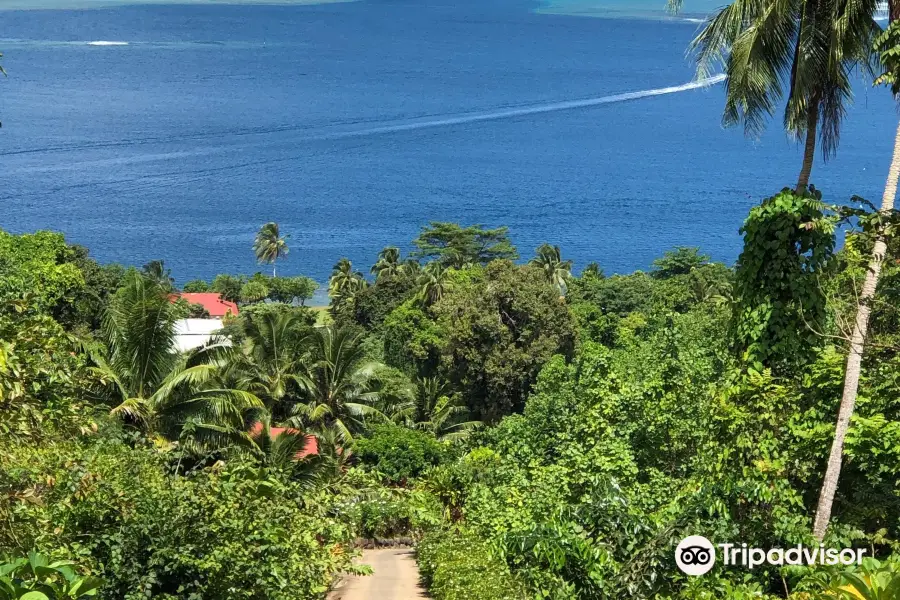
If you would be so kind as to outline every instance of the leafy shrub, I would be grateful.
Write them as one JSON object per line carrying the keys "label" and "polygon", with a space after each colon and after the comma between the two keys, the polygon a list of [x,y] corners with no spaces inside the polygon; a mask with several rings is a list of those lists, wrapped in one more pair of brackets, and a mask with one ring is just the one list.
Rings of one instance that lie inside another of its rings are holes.
{"label": "leafy shrub", "polygon": [[342,483],[344,491],[335,502],[335,513],[342,522],[351,523],[361,537],[369,539],[378,538],[407,537],[415,537],[419,531],[433,528],[441,523],[441,510],[440,503],[436,497],[422,489],[390,488],[383,486],[375,474],[358,467],[353,467],[347,470]]}
{"label": "leafy shrub", "polygon": [[325,592],[336,572],[350,567],[351,554],[347,545],[356,535],[351,525],[335,515],[333,494],[323,491],[305,492],[302,485],[284,481],[268,471],[231,462],[225,469],[208,469],[185,477],[167,474],[164,456],[152,448],[133,448],[121,442],[106,441],[92,444],[56,443],[37,448],[18,446],[0,451],[0,515],[5,514],[10,527],[0,532],[0,551],[23,546],[74,557],[106,582],[101,591],[103,598],[130,600],[157,598],[198,600],[204,598],[265,598],[276,600],[317,598]]}
{"label": "leafy shrub", "polygon": [[451,532],[437,531],[426,536],[417,546],[417,558],[422,579],[434,600],[524,600],[530,597],[521,581],[511,574],[506,564],[494,555],[485,542],[473,536]]}
{"label": "leafy shrub", "polygon": [[46,556],[32,551],[27,558],[19,558],[0,565],[0,600],[48,600],[81,599],[96,596],[102,582],[96,578],[79,576],[73,568],[75,563],[68,561],[50,561]]}
{"label": "leafy shrub", "polygon": [[421,475],[428,469],[441,463],[446,453],[445,447],[430,434],[391,424],[374,426],[368,437],[357,440],[354,448],[355,454],[364,464],[383,474],[387,481],[397,484],[404,484],[410,479]]}

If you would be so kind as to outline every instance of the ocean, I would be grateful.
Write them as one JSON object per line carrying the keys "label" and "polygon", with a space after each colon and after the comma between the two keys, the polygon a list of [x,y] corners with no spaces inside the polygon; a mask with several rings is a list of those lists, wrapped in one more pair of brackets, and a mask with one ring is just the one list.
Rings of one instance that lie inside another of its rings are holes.
{"label": "ocean", "polygon": [[[343,3],[266,5],[261,3],[130,4],[121,0],[0,0],[0,49],[9,76],[0,82],[0,227],[16,233],[51,228],[88,247],[99,261],[139,265],[162,258],[178,281],[259,270],[250,247],[262,223],[275,220],[289,236],[290,253],[278,273],[309,275],[324,283],[335,261],[345,256],[366,273],[382,246],[398,245],[407,252],[421,227],[434,220],[507,227],[524,260],[543,242],[557,244],[578,270],[595,260],[609,273],[645,269],[666,250],[677,245],[697,246],[717,260],[733,263],[742,246],[738,230],[751,205],[795,182],[802,154],[781,130],[779,114],[760,140],[721,126],[722,86],[719,78],[699,85],[685,50],[712,1],[687,2],[682,16],[666,16],[662,0],[612,4],[586,0],[554,0],[540,4],[518,0],[367,0]],[[860,78],[836,159],[815,164],[812,180],[830,202],[847,202],[854,193],[878,201],[887,171],[898,114],[890,95]],[[55,8],[16,11],[23,5]]]}

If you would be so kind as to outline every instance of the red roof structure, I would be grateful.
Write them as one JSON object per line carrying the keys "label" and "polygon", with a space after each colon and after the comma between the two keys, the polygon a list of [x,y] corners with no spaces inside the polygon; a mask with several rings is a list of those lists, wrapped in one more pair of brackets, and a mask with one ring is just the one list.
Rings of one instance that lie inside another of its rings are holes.
{"label": "red roof structure", "polygon": [[[305,435],[306,442],[303,449],[296,453],[294,458],[298,460],[311,455],[318,455],[318,439],[313,435]],[[269,435],[273,440],[286,431],[291,433],[300,434],[299,430],[289,428],[269,427]],[[251,427],[249,432],[252,438],[257,436],[263,431],[263,424],[257,420]]]}
{"label": "red roof structure", "polygon": [[221,318],[229,314],[236,317],[239,313],[238,306],[233,302],[226,301],[217,293],[179,293],[173,294],[171,298],[173,302],[180,297],[193,304],[200,304],[209,313],[210,317],[217,318]]}

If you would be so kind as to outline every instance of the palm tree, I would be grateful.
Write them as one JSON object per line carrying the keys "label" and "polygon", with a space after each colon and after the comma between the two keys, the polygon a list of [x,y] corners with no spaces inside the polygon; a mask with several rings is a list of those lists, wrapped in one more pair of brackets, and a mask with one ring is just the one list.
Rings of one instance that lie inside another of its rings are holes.
{"label": "palm tree", "polygon": [[171,275],[171,270],[166,268],[163,260],[153,260],[143,266],[142,271],[145,276],[157,283],[165,289],[170,292],[174,290],[174,279]]}
{"label": "palm tree", "polygon": [[[870,313],[887,247],[883,229],[877,234],[868,268],[858,302],[857,314],[850,340],[850,345],[845,372],[844,386],[832,445],[815,515],[813,534],[822,541],[830,519],[832,506],[840,475],[844,441],[854,409],[858,391],[862,360],[868,328]],[[900,98],[900,21],[893,21],[889,28],[876,42],[885,72],[876,80],[876,84],[889,84],[895,98]],[[893,211],[900,175],[900,125],[898,127],[895,138],[892,158],[880,209],[881,216],[886,216]]]}
{"label": "palm tree", "polygon": [[412,424],[415,428],[430,432],[438,439],[442,441],[455,441],[464,439],[469,436],[472,431],[483,426],[483,422],[475,420],[462,420],[468,413],[467,409],[454,401],[449,394],[448,384],[435,377],[430,379],[426,377],[418,380]]}
{"label": "palm tree", "polygon": [[379,363],[367,359],[362,343],[363,334],[353,334],[349,330],[324,327],[316,330],[310,339],[311,347],[303,370],[298,376],[305,404],[295,405],[295,415],[289,422],[293,426],[335,430],[340,439],[346,442],[352,440],[352,432],[360,427],[364,418],[370,416],[381,419],[387,418],[372,405],[378,401],[378,393],[372,390],[372,381]]}
{"label": "palm tree", "polygon": [[557,290],[561,296],[565,294],[567,287],[567,282],[571,277],[572,260],[562,261],[559,247],[544,243],[538,248],[536,257],[531,260],[529,264],[539,268],[544,274],[546,278]]}
{"label": "palm tree", "polygon": [[[818,135],[826,159],[835,153],[839,141],[841,124],[848,102],[852,100],[851,74],[858,67],[870,70],[872,66],[872,42],[880,30],[875,18],[879,0],[848,2],[836,0],[736,0],[711,17],[690,46],[697,52],[698,77],[707,77],[716,65],[722,63],[728,76],[723,123],[728,126],[743,122],[747,134],[758,135],[788,89],[783,127],[792,135],[805,140],[803,162],[797,185],[798,193],[808,186]],[[682,0],[669,0],[670,8],[679,9]]]}
{"label": "palm tree", "polygon": [[183,434],[190,432],[189,438],[194,446],[224,444],[242,435],[240,428],[245,410],[262,407],[260,400],[250,393],[222,385],[221,372],[224,363],[218,356],[220,348],[214,345],[185,355],[179,355],[173,351],[175,314],[165,287],[135,271],[126,276],[123,286],[111,300],[104,316],[102,332],[105,346],[92,348],[90,354],[94,364],[91,370],[98,379],[101,397],[114,406],[110,412],[172,439],[186,439]]}
{"label": "palm tree", "polygon": [[427,264],[419,278],[418,282],[420,286],[419,298],[427,307],[439,301],[443,296],[449,284],[449,270],[444,268],[443,263],[436,261]]}
{"label": "palm tree", "polygon": [[422,267],[418,260],[413,258],[407,258],[400,267],[401,273],[407,277],[415,279],[422,273]]}
{"label": "palm tree", "polygon": [[354,270],[351,261],[346,258],[341,258],[333,268],[332,274],[329,280],[329,293],[333,296],[340,296],[351,295],[360,289],[364,288],[367,284],[361,272]]}
{"label": "palm tree", "polygon": [[263,401],[268,411],[278,414],[285,414],[289,411],[288,402],[296,400],[299,393],[299,382],[296,375],[302,370],[302,357],[308,334],[308,329],[302,316],[293,312],[263,313],[243,322],[243,341],[239,351],[232,353],[229,368],[229,374],[235,383],[235,387],[252,392]]}
{"label": "palm tree", "polygon": [[262,226],[256,236],[253,248],[257,259],[260,263],[273,265],[273,277],[276,277],[276,261],[281,258],[287,255],[289,251],[286,240],[287,236],[281,237],[278,224],[274,222],[269,222]]}
{"label": "palm tree", "polygon": [[376,280],[385,280],[400,275],[403,270],[400,260],[400,251],[398,247],[390,246],[383,249],[379,254],[378,260],[372,268],[371,273],[376,276]]}
{"label": "palm tree", "polygon": [[581,278],[603,278],[604,276],[603,270],[597,262],[590,262],[584,269],[581,274]]}
{"label": "palm tree", "polygon": [[341,258],[333,268],[332,274],[329,280],[329,294],[332,299],[332,309],[340,310],[344,306],[353,301],[357,293],[368,285],[362,273],[354,270],[351,261],[346,258]]}

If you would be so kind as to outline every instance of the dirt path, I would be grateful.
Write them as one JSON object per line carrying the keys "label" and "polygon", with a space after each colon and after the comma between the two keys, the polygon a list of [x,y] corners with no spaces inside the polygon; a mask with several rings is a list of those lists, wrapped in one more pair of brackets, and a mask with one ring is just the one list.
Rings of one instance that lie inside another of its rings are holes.
{"label": "dirt path", "polygon": [[329,596],[327,600],[414,600],[428,598],[420,587],[417,567],[415,561],[413,551],[409,549],[376,549],[364,550],[360,562],[371,566],[374,573],[368,576],[350,576],[340,583]]}

